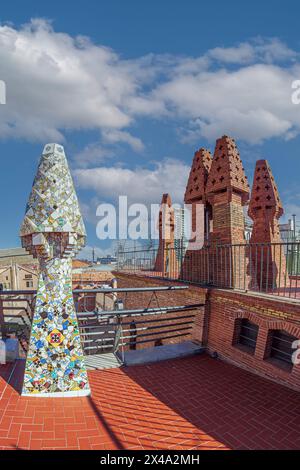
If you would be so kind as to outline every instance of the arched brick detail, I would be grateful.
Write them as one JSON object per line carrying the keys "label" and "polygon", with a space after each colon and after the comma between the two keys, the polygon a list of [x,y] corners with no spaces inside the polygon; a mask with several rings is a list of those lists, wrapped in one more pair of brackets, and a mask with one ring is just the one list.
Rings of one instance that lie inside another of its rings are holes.
{"label": "arched brick detail", "polygon": [[262,318],[259,314],[248,311],[243,311],[239,310],[234,312],[231,316],[235,323],[235,319],[247,319],[261,327],[265,328],[269,330],[283,330],[290,334],[299,338],[300,340],[300,327],[298,327],[293,324],[283,320],[269,320]]}

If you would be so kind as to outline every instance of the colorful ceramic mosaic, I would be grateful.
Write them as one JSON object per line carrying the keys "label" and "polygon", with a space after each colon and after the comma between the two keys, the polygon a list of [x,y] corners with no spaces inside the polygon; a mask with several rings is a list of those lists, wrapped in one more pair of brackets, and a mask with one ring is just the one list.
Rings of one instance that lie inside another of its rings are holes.
{"label": "colorful ceramic mosaic", "polygon": [[84,244],[86,234],[77,198],[65,155],[63,147],[56,144],[47,144],[44,149],[26,209],[25,217],[20,232],[23,246],[35,257],[39,259],[40,267],[40,274],[29,348],[27,357],[22,395],[65,396],[88,395],[90,391],[83,357],[77,320],[72,293],[72,270],[71,259]]}

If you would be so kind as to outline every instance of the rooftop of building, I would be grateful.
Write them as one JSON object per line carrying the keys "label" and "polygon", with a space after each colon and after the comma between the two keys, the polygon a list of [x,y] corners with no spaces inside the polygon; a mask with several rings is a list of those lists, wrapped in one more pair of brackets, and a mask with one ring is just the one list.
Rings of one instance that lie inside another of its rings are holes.
{"label": "rooftop of building", "polygon": [[12,263],[13,262],[15,262],[19,264],[25,264],[36,265],[38,261],[34,259],[24,248],[20,247],[16,247],[12,248],[0,249],[0,265],[8,265]]}
{"label": "rooftop of building", "polygon": [[21,397],[19,393],[23,374],[23,362],[18,360],[16,366],[9,364],[0,366],[0,449],[147,449],[177,449],[297,449],[300,445],[299,393],[259,377],[227,363],[211,358],[207,354],[187,358],[166,361],[149,365],[125,367],[117,369],[89,371],[89,378],[92,391],[91,397],[77,398],[33,398]]}
{"label": "rooftop of building", "polygon": [[72,265],[73,269],[84,268],[89,267],[91,263],[87,261],[77,259],[73,259],[72,261]]}

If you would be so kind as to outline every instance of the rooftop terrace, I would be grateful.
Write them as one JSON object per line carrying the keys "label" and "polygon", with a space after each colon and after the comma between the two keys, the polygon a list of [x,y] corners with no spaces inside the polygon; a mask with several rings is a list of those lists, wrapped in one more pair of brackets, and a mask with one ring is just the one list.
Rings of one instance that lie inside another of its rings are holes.
{"label": "rooftop terrace", "polygon": [[18,360],[16,365],[8,364],[0,367],[0,449],[177,449],[296,449],[300,447],[300,408],[299,393],[259,377],[234,366],[211,358],[207,354],[181,359],[166,361],[150,365],[124,367],[117,369],[89,371],[89,378],[92,391],[92,397],[72,398],[33,398],[21,397],[19,393],[23,375],[24,363]]}

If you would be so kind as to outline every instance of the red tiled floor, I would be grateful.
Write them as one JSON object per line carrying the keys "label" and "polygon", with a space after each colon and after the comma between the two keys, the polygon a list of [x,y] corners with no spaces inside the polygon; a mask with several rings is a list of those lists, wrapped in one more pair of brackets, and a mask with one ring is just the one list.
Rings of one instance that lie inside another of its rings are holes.
{"label": "red tiled floor", "polygon": [[[0,449],[156,449],[300,449],[300,394],[246,372],[235,367],[202,355],[189,358],[163,362],[152,365],[90,372],[89,376],[92,389],[92,398],[22,398],[15,389],[19,389],[22,378],[23,364],[18,362],[13,374],[11,365],[0,366]],[[6,383],[10,376],[10,384]]]}

